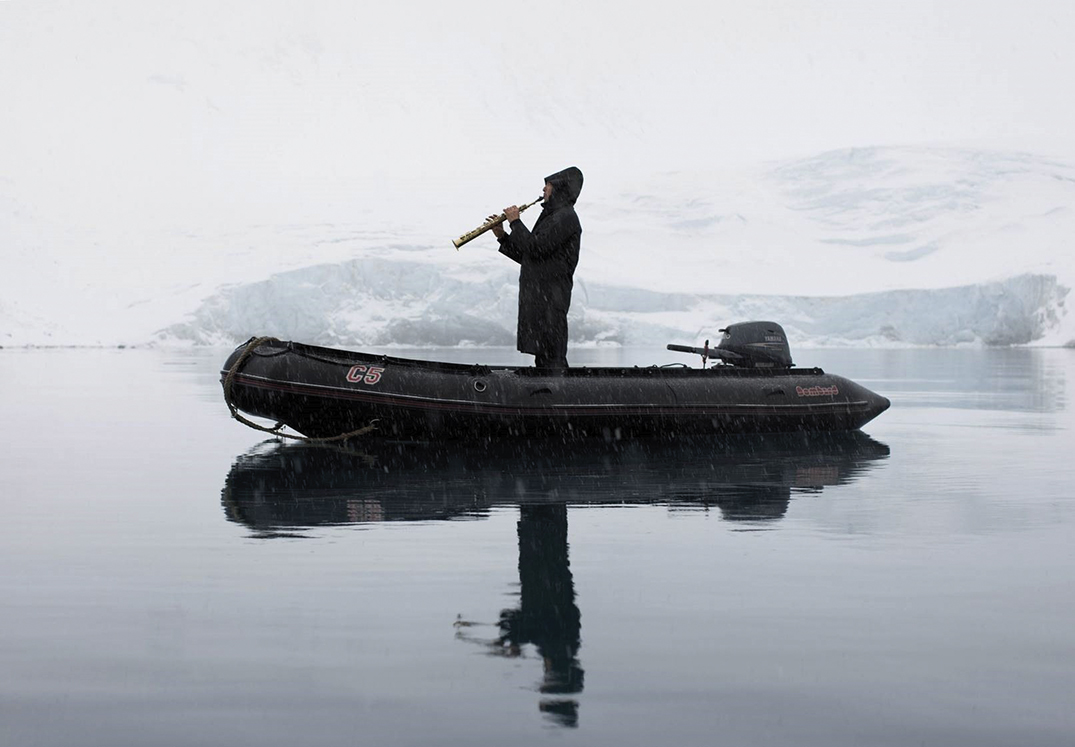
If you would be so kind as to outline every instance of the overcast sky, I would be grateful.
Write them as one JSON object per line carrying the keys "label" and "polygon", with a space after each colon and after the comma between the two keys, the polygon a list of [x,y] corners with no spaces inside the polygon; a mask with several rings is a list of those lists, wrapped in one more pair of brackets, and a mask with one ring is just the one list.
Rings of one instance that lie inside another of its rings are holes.
{"label": "overcast sky", "polygon": [[576,162],[589,174],[721,166],[873,144],[931,144],[1022,150],[1075,158],[1075,2],[854,1],[649,2],[643,10],[618,2],[504,4],[499,2],[258,2],[225,3],[0,3],[0,189],[42,211],[120,219],[128,213],[172,218],[178,199],[191,211],[204,211],[224,201],[279,206],[327,200],[338,190],[404,190],[419,182],[431,189],[478,180],[504,195],[526,174],[543,174]]}

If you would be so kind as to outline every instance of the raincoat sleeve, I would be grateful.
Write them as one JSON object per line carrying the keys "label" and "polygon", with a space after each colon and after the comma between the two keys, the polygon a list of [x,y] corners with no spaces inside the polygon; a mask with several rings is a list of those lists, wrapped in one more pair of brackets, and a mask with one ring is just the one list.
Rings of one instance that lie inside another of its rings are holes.
{"label": "raincoat sleeve", "polygon": [[546,260],[554,256],[557,252],[562,251],[572,237],[581,232],[581,226],[575,213],[570,210],[560,210],[542,222],[538,231],[532,233],[519,219],[511,222],[511,233],[501,243],[500,252],[520,263],[524,256],[534,260]]}
{"label": "raincoat sleeve", "polygon": [[499,252],[503,254],[518,263],[522,264],[523,255],[518,248],[514,247],[511,240],[513,234],[508,234],[503,237],[498,237],[499,246]]}

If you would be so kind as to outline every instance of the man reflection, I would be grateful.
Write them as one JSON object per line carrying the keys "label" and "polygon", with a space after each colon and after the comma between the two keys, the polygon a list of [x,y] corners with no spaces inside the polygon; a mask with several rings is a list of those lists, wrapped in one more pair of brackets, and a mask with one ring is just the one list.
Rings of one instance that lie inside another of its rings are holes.
{"label": "man reflection", "polygon": [[484,516],[494,506],[519,504],[519,605],[501,613],[496,637],[468,635],[466,629],[479,623],[456,619],[457,636],[501,656],[519,657],[527,645],[534,645],[544,663],[539,709],[557,724],[577,727],[579,704],[573,695],[583,690],[584,672],[578,661],[581,625],[569,562],[566,503],[541,502],[554,497],[578,504],[656,503],[672,510],[717,506],[723,519],[749,531],[774,527],[785,514],[794,495],[853,482],[888,457],[889,448],[859,432],[823,436],[754,437],[645,442],[609,446],[603,443],[532,444],[524,459],[518,444],[484,444],[475,447],[368,445],[369,453],[358,454],[337,449],[267,443],[236,459],[220,494],[226,517],[255,531],[257,537],[292,537],[295,529],[376,521],[445,520],[461,516]]}
{"label": "man reflection", "polygon": [[[518,656],[526,643],[534,644],[544,661],[544,677],[539,690],[546,695],[562,696],[582,692],[584,673],[577,658],[580,641],[581,618],[575,599],[572,574],[569,567],[567,533],[567,506],[563,504],[546,505],[521,505],[518,525],[519,547],[520,603],[519,608],[502,610],[499,623],[501,634],[497,642],[509,656]],[[576,700],[561,697],[544,699],[539,708],[563,726],[577,726],[578,704]]]}

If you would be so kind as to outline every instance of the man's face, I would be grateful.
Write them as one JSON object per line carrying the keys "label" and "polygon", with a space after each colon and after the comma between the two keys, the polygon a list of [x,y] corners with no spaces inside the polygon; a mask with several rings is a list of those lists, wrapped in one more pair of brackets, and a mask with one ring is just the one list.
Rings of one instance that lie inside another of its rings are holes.
{"label": "man's face", "polygon": [[553,187],[551,183],[545,182],[543,190],[543,201],[548,201],[551,196],[553,192]]}

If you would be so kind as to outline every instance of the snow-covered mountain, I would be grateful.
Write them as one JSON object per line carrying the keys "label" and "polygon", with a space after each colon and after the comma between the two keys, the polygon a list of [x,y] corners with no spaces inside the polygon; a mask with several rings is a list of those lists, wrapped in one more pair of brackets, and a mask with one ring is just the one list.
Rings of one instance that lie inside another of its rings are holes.
{"label": "snow-covered mountain", "polygon": [[[1069,344],[1075,335],[1065,302],[1075,277],[1075,166],[1027,155],[915,148],[879,148],[838,151],[730,175],[664,174],[597,204],[579,203],[586,228],[571,321],[573,343],[650,344],[673,338],[698,339],[733,321],[762,317],[782,321],[797,344],[844,345]],[[379,245],[367,238],[358,258],[298,268],[214,292],[188,319],[164,327],[157,339],[232,343],[261,332],[337,345],[512,344],[516,303],[515,268],[492,251],[492,239],[480,239],[457,254],[440,245]],[[358,240],[326,229],[319,242]]]}
{"label": "snow-covered mountain", "polygon": [[[504,205],[535,198],[544,175],[574,163],[587,174],[579,211],[585,230],[572,312],[572,339],[577,345],[699,338],[734,320],[768,317],[784,323],[796,344],[1067,344],[1075,338],[1067,291],[1075,282],[1075,162],[1013,151],[1005,143],[1071,154],[1073,108],[1040,71],[1071,56],[1068,11],[1041,25],[1029,10],[1020,24],[1001,14],[957,13],[964,36],[951,35],[947,6],[917,1],[894,6],[881,23],[855,3],[786,4],[779,12],[750,4],[718,9],[700,0],[628,14],[573,4],[569,26],[543,7],[509,23],[498,3],[468,0],[449,6],[403,3],[359,10],[344,1],[162,4],[103,2],[0,3],[0,293],[0,346],[231,343],[258,333],[341,344],[511,344],[515,320],[515,269],[485,236],[456,253],[449,241]],[[895,140],[1002,145],[1005,149],[934,147],[830,147]],[[760,164],[759,157],[817,153]]]}
{"label": "snow-covered mountain", "polygon": [[[585,229],[571,318],[573,344],[649,344],[710,336],[728,322],[765,317],[781,321],[797,345],[1071,344],[1075,331],[1066,303],[1075,277],[1075,166],[1036,156],[950,149],[876,148],[829,152],[810,158],[716,174],[680,172],[641,177],[617,190],[585,190],[578,207]],[[366,203],[362,221],[263,225],[225,232],[141,237],[154,242],[155,266],[96,278],[68,319],[7,301],[1,308],[4,344],[232,344],[259,333],[336,345],[512,345],[515,317],[517,268],[497,252],[489,235],[454,252],[448,240],[469,226],[433,208],[405,227],[398,208]],[[36,296],[47,276],[48,253],[29,248],[20,255],[22,285]],[[17,225],[28,243],[42,223],[32,218]],[[76,247],[79,236],[59,237]]]}
{"label": "snow-covered mountain", "polygon": [[[763,318],[780,320],[794,343],[824,346],[870,345],[879,346],[985,344],[990,345],[1026,344],[1041,340],[1056,328],[1068,291],[1053,276],[1025,274],[1002,281],[933,290],[902,290],[833,297],[708,294],[674,292],[579,282],[569,319],[572,345],[660,345],[682,339],[718,338],[717,331],[731,321]],[[507,269],[492,269],[481,275],[459,275],[426,263],[403,260],[361,259],[280,273],[262,281],[226,288],[207,299],[190,317],[159,332],[157,338],[164,341],[232,345],[251,336],[265,334],[330,346],[513,346],[516,298],[515,276]]]}

